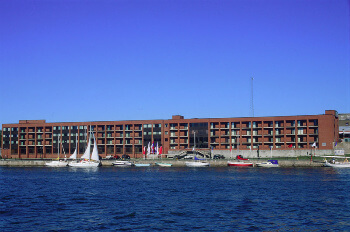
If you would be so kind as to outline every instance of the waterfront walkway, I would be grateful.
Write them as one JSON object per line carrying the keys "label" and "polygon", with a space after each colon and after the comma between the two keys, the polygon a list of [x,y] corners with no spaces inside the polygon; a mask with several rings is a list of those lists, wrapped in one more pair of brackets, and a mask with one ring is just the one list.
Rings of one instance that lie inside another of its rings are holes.
{"label": "waterfront walkway", "polygon": [[[49,160],[33,159],[20,159],[22,160],[14,159],[2,159],[0,162],[0,166],[26,167],[31,166],[45,166],[45,162],[51,161]],[[273,158],[278,160],[280,168],[281,167],[323,167],[323,162],[318,160],[317,161],[303,160],[299,160],[295,158],[279,160],[278,158]],[[185,162],[189,160],[183,160],[161,159],[163,160],[157,159],[152,160],[134,159],[129,160],[135,163],[149,163],[154,166],[158,162],[171,163],[173,167],[186,167]],[[211,167],[222,167],[227,166],[227,162],[230,159],[223,159],[221,160],[208,160]],[[116,160],[102,160],[102,166],[112,166],[112,162]],[[253,159],[249,160],[254,164],[262,162],[269,160],[267,159]]]}

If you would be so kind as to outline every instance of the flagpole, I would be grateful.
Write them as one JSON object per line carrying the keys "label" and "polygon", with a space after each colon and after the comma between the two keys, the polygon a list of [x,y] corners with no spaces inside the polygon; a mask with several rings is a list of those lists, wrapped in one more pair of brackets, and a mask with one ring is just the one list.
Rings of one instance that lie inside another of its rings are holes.
{"label": "flagpole", "polygon": [[271,153],[271,160],[272,158],[272,146],[270,147]]}

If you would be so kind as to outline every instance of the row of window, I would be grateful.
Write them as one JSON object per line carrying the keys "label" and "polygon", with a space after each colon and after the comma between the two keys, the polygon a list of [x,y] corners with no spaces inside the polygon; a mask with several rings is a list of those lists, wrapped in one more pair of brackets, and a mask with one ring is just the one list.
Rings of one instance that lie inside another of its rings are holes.
{"label": "row of window", "polygon": [[[262,124],[264,124],[264,127],[283,127],[283,121],[268,121],[260,122],[262,121],[256,122],[231,122],[231,128],[240,128],[241,123],[245,128],[252,128],[261,127]],[[53,130],[67,130],[71,129],[72,130],[77,130],[78,128],[81,130],[87,130],[88,126],[53,126]],[[288,126],[294,127],[296,122],[298,127],[305,126],[307,125],[307,120],[296,120],[298,121],[291,120],[287,120]],[[209,124],[211,128],[215,128],[219,123],[222,128],[229,128],[230,124],[229,122],[223,123],[216,122],[216,123],[213,122]],[[161,128],[161,124],[145,124],[140,126],[144,128]],[[206,127],[208,123],[190,123],[190,127]],[[3,132],[12,131],[17,131],[18,129],[16,126],[11,128],[3,128]],[[309,120],[309,125],[314,126],[318,126],[318,120]],[[171,129],[176,129],[179,123],[171,123],[170,125]],[[184,128],[184,129],[188,129],[188,123],[180,123],[180,126]],[[132,125],[125,125],[125,130],[131,130]],[[89,126],[90,130],[95,130],[96,126]],[[107,129],[112,130],[112,126],[108,124]],[[123,130],[123,125],[118,125],[119,129]],[[37,132],[42,132],[43,128],[39,128]],[[168,124],[165,124],[165,127],[168,127]],[[22,132],[26,132],[23,129]],[[104,130],[104,125],[103,128]]]}

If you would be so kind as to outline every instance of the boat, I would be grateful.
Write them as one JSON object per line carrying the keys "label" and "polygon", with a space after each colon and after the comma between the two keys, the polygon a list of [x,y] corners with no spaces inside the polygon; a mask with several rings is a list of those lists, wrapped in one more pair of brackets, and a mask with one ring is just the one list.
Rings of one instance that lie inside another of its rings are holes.
{"label": "boat", "polygon": [[161,167],[170,167],[173,165],[170,163],[154,163],[157,165]]}
{"label": "boat", "polygon": [[46,162],[45,165],[49,167],[66,167],[68,164],[68,160],[67,162],[66,157],[64,160],[60,160],[60,140],[58,136],[58,156],[56,160],[53,160],[49,162]]}
{"label": "boat", "polygon": [[246,159],[241,156],[242,155],[237,155],[236,158],[238,160],[232,161],[228,161],[228,166],[246,167],[253,166],[253,163],[248,160],[250,159]]}
{"label": "boat", "polygon": [[[91,140],[90,138],[85,152],[81,158],[83,159],[79,162],[74,163],[74,162],[69,163],[68,166],[73,167],[97,167],[101,165],[101,162],[100,162],[98,153],[96,141],[94,136],[93,134],[94,144],[93,150],[90,158],[90,150]],[[90,137],[91,139],[91,136]]]}
{"label": "boat", "polygon": [[246,167],[253,166],[253,163],[251,162],[233,161],[228,161],[228,166],[233,166],[242,167]]}
{"label": "boat", "polygon": [[68,164],[69,163],[65,160],[53,160],[50,162],[46,162],[45,165],[49,167],[66,167]]}
{"label": "boat", "polygon": [[258,163],[254,164],[258,167],[279,167],[278,160],[269,160],[265,162]]}
{"label": "boat", "polygon": [[206,161],[204,160],[206,159],[201,159],[197,158],[195,150],[196,141],[195,138],[196,138],[195,135],[195,131],[194,133],[194,145],[193,150],[195,154],[194,157],[194,161],[189,161],[185,162],[185,165],[188,167],[206,167],[210,166],[210,163]]}
{"label": "boat", "polygon": [[111,163],[113,164],[111,165],[115,166],[124,167],[128,166],[132,166],[132,162],[128,161],[116,161]]}
{"label": "boat", "polygon": [[210,163],[206,161],[189,161],[184,163],[187,165],[185,166],[190,167],[206,167],[210,166]]}
{"label": "boat", "polygon": [[152,164],[148,163],[135,163],[134,165],[137,167],[148,167]]}
{"label": "boat", "polygon": [[[343,168],[349,168],[350,166],[350,164],[347,158],[348,157],[342,156],[323,156],[326,157],[331,157],[333,158],[331,162],[328,162],[326,158],[325,161],[324,166],[326,167]],[[344,161],[340,162],[335,160],[336,158],[339,159],[344,159]]]}

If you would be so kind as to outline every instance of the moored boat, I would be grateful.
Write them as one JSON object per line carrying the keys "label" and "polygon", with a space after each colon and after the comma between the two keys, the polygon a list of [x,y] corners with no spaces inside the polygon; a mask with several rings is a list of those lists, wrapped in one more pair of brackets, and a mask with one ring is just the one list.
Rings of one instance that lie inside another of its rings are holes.
{"label": "moored boat", "polygon": [[[324,166],[326,167],[343,168],[349,168],[350,166],[350,164],[346,156],[322,156],[325,157],[325,161]],[[326,158],[330,158],[329,157],[333,159],[329,162],[328,162]],[[339,159],[343,159],[343,161],[338,161]]]}
{"label": "moored boat", "polygon": [[116,161],[111,164],[114,166],[121,166],[119,167],[128,166],[132,166],[132,162],[128,161]]}
{"label": "moored boat", "polygon": [[324,164],[325,167],[329,167],[340,168],[350,168],[350,163],[348,162],[338,162],[330,163],[326,161]]}
{"label": "moored boat", "polygon": [[68,165],[68,162],[65,160],[53,160],[53,161],[45,163],[46,166],[51,167],[64,167]]}
{"label": "moored boat", "polygon": [[[101,162],[100,162],[98,153],[96,141],[94,136],[93,134],[94,144],[93,150],[90,158],[90,146],[91,142],[90,138],[88,143],[87,148],[84,154],[81,158],[83,158],[84,159],[79,162],[72,162],[67,165],[70,167],[97,167],[101,166]],[[91,136],[90,137],[91,139]]]}
{"label": "moored boat", "polygon": [[170,163],[154,163],[157,165],[163,167],[170,167],[173,165]]}
{"label": "moored boat", "polygon": [[150,163],[135,163],[134,165],[137,167],[146,167],[150,166]]}
{"label": "moored boat", "polygon": [[233,166],[242,167],[246,167],[253,166],[253,163],[251,162],[233,161],[228,161],[228,166]]}
{"label": "moored boat", "polygon": [[68,160],[67,162],[66,157],[64,160],[60,160],[60,144],[63,145],[60,142],[59,135],[58,138],[57,144],[58,148],[58,155],[57,159],[52,161],[48,162],[45,163],[45,166],[52,167],[66,167],[68,164]]}
{"label": "moored boat", "polygon": [[256,163],[255,166],[260,167],[279,167],[278,160],[267,160],[269,161],[258,163]]}
{"label": "moored boat", "polygon": [[189,161],[184,163],[187,165],[185,166],[190,167],[206,167],[210,166],[210,163],[206,161]]}

